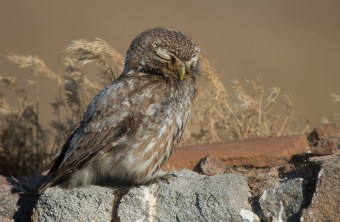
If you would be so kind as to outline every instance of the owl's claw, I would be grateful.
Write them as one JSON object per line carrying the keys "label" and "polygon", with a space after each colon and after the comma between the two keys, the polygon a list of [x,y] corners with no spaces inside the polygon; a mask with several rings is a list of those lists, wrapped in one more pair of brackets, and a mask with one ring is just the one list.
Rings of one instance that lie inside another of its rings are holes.
{"label": "owl's claw", "polygon": [[168,184],[170,184],[170,180],[174,178],[175,178],[179,177],[175,174],[173,173],[169,173],[167,174],[160,177],[159,176],[159,180]]}
{"label": "owl's claw", "polygon": [[162,171],[158,172],[155,178],[150,181],[147,185],[151,185],[157,183],[158,183],[158,184],[162,182],[163,183],[170,184],[170,180],[173,178],[177,178],[178,176],[176,174]]}
{"label": "owl's claw", "polygon": [[174,173],[172,172],[166,172],[162,171],[158,173],[158,181],[160,182],[164,182],[168,184],[169,184],[171,179],[179,177]]}

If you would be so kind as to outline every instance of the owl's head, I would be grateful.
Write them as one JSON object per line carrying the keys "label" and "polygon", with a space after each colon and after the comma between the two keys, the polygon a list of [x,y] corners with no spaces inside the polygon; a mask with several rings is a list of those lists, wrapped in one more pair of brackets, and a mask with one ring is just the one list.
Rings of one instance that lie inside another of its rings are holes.
{"label": "owl's head", "polygon": [[171,77],[180,80],[190,77],[194,77],[198,74],[199,68],[199,59],[200,49],[197,44],[194,43],[192,39],[183,33],[165,28],[153,28],[140,33],[132,42],[130,47],[127,52],[123,74],[127,74],[132,70],[136,70],[151,74],[162,75],[166,77]]}

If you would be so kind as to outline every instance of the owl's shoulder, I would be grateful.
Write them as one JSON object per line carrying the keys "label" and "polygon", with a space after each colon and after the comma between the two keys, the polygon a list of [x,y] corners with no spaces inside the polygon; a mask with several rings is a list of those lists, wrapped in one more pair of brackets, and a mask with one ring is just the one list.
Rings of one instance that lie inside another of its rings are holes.
{"label": "owl's shoulder", "polygon": [[145,74],[141,72],[136,71],[129,74],[124,74],[122,75],[110,85],[106,87],[100,92],[95,96],[89,105],[87,111],[84,116],[85,120],[94,115],[100,111],[109,110],[112,112],[122,111],[124,109],[131,110],[135,108],[139,109],[150,104],[151,97],[154,102],[161,99],[166,96],[166,82],[162,76],[153,75]]}

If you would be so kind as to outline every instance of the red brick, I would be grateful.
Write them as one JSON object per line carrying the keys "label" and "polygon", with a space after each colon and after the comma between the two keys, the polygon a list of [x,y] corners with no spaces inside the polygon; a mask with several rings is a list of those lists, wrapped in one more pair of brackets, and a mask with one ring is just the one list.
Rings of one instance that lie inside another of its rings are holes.
{"label": "red brick", "polygon": [[211,155],[222,160],[226,166],[243,166],[268,167],[283,165],[296,155],[302,154],[309,150],[309,146],[305,135],[294,135],[292,136],[287,136],[275,138],[265,138],[249,139],[241,141],[217,143],[212,144],[194,145],[182,147],[178,149],[164,166],[163,169],[169,170],[186,168],[193,170],[200,160],[208,155]]}

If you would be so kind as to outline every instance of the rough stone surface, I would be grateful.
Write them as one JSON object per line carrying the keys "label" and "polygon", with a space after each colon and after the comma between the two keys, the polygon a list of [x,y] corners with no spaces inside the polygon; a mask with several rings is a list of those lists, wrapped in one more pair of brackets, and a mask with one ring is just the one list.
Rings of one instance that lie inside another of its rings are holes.
{"label": "rough stone surface", "polygon": [[0,175],[0,222],[15,221],[30,221],[31,213],[32,215],[32,210],[35,205],[38,198],[36,195],[28,194],[23,194],[13,193],[13,188],[10,182],[11,178],[7,178]]}
{"label": "rough stone surface", "polygon": [[0,175],[0,186],[9,185],[11,184],[8,182],[6,177]]}
{"label": "rough stone surface", "polygon": [[260,198],[259,202],[261,207],[264,218],[268,221],[277,222],[285,221],[292,222],[299,221],[300,215],[300,211],[304,200],[303,191],[303,178],[294,178],[296,179],[291,179],[284,182],[278,186],[264,191]]}
{"label": "rough stone surface", "polygon": [[249,195],[249,188],[245,179],[241,174],[225,174],[211,177],[200,175],[188,170],[184,170],[177,173],[173,179],[150,186],[143,186],[131,189],[121,200],[118,210],[118,215],[121,222],[134,221],[236,221],[256,221],[257,216],[252,213],[250,207],[247,203]]}
{"label": "rough stone surface", "polygon": [[265,138],[249,139],[241,141],[219,143],[188,146],[179,148],[171,157],[162,169],[172,170],[185,168],[193,170],[200,160],[210,154],[223,160],[226,166],[243,166],[266,167],[280,166],[286,163],[294,156],[303,154],[309,151],[309,145],[305,135],[295,135],[291,136],[286,136],[274,138]]}
{"label": "rough stone surface", "polygon": [[327,156],[310,158],[310,160],[318,164],[321,164],[321,169],[318,176],[318,181],[316,186],[316,190],[313,197],[311,205],[307,209],[303,211],[302,220],[306,222],[335,221],[340,221],[340,156],[340,151],[338,150],[335,154]]}
{"label": "rough stone surface", "polygon": [[336,125],[332,124],[325,124],[313,130],[308,137],[309,142],[311,146],[311,152],[315,155],[327,155],[335,153],[340,146],[340,130]]}
{"label": "rough stone surface", "polygon": [[7,182],[6,178],[2,176],[0,176],[0,221],[10,221],[17,210],[16,204],[19,198],[19,196],[17,195],[12,195],[11,192],[11,187]]}
{"label": "rough stone surface", "polygon": [[318,141],[318,145],[313,147],[311,147],[311,153],[315,154],[316,155],[327,155],[332,154],[336,152],[339,146],[340,138],[329,138],[327,139],[323,139]]}
{"label": "rough stone surface", "polygon": [[316,142],[321,139],[330,138],[340,138],[340,128],[339,128],[334,124],[325,124],[321,126],[313,129],[314,130],[310,133],[309,140],[312,142]]}
{"label": "rough stone surface", "polygon": [[278,185],[279,183],[279,178],[278,171],[277,167],[273,167],[269,168],[256,168],[245,170],[246,171],[240,173],[247,177],[248,185],[250,187],[252,194],[252,196],[256,196],[263,192],[265,190]]}
{"label": "rough stone surface", "polygon": [[200,169],[199,170],[204,174],[210,176],[215,175],[222,174],[226,171],[226,167],[223,161],[218,158],[217,158],[213,156],[209,155],[200,161],[199,166]]}
{"label": "rough stone surface", "polygon": [[33,212],[32,220],[33,222],[58,221],[87,221],[106,222],[112,220],[113,202],[114,198],[112,189],[98,186],[89,186],[91,187],[77,188],[68,190],[56,187],[50,188],[41,195]]}

